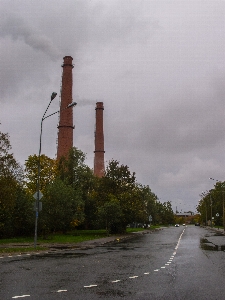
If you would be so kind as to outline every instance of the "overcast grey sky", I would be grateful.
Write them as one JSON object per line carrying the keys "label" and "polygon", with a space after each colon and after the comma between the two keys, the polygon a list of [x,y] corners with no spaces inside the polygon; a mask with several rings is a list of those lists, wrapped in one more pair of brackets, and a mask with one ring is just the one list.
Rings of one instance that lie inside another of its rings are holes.
{"label": "overcast grey sky", "polygon": [[[213,0],[117,0],[0,0],[0,100],[1,104],[0,119],[0,131],[9,133],[14,155],[17,160],[23,164],[29,155],[38,154],[41,119],[53,91],[60,93],[61,77],[63,57],[68,54],[74,58],[73,81],[73,98],[78,104],[74,109],[74,145],[87,154],[87,164],[93,167],[94,152],[95,101],[104,101],[104,116],[105,156],[106,163],[113,158],[129,166],[131,171],[136,173],[137,181],[150,187],[162,202],[169,201],[180,210],[195,210],[201,192],[212,188],[214,183],[208,177],[224,180],[225,150],[225,118],[224,114],[225,86],[225,1]],[[45,120],[43,127],[42,153],[54,158],[56,153],[57,124],[59,119],[55,116]],[[59,109],[59,99],[58,95],[50,107],[50,113]]]}

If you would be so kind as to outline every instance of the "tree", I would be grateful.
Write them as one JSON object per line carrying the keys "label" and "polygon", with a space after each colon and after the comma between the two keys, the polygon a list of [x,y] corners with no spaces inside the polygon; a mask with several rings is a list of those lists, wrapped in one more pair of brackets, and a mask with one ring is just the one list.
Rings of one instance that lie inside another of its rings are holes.
{"label": "tree", "polygon": [[85,154],[80,150],[75,147],[74,147],[69,150],[68,157],[66,157],[62,156],[58,162],[59,178],[65,182],[69,185],[75,188],[79,188],[80,186],[81,180],[84,184],[85,183],[84,174],[87,170],[89,173],[90,169],[85,164]]}
{"label": "tree", "polygon": [[12,216],[16,200],[17,194],[18,183],[17,182],[12,176],[6,175],[8,176],[2,176],[1,174],[0,179],[0,237],[12,235],[13,231],[13,220]]}
{"label": "tree", "polygon": [[84,216],[83,211],[83,202],[79,194],[76,193],[74,189],[70,186],[65,184],[62,180],[56,179],[46,187],[45,194],[42,201],[43,203],[43,210],[40,214],[40,218],[41,226],[42,230],[47,230],[52,232],[61,231],[64,233],[72,227],[74,223],[78,224],[78,223],[83,221]]}
{"label": "tree", "polygon": [[62,157],[59,162],[58,167],[59,173],[59,177],[64,183],[73,188],[76,193],[80,195],[84,203],[84,212],[85,218],[82,225],[81,223],[79,227],[87,228],[85,229],[96,227],[96,221],[97,209],[96,203],[93,197],[95,187],[96,187],[98,180],[93,174],[93,171],[85,164],[85,160],[86,156],[83,152],[75,147],[72,147],[69,152],[68,157]]}
{"label": "tree", "polygon": [[[212,189],[206,193],[202,193],[202,197],[198,205],[197,210],[200,214],[200,221],[204,223],[210,223],[211,221],[211,217],[212,215],[215,219],[216,225],[223,226],[223,214],[224,216],[223,208],[223,204],[225,201],[225,194],[224,196],[225,190],[225,182],[217,182],[214,187],[214,189]],[[215,214],[219,214],[218,218]]]}
{"label": "tree", "polygon": [[106,167],[105,175],[103,179],[105,185],[106,183],[108,192],[110,192],[114,194],[120,194],[121,192],[130,191],[133,187],[134,189],[136,179],[135,176],[135,172],[131,173],[128,166],[126,165],[119,165],[119,162],[116,160],[111,160],[107,166]]}
{"label": "tree", "polygon": [[175,219],[174,216],[174,215],[171,203],[172,202],[168,201],[162,204],[162,220],[163,224],[173,224]]}
{"label": "tree", "polygon": [[27,194],[25,190],[20,186],[17,187],[16,198],[14,208],[12,212],[12,221],[13,236],[24,236],[29,235],[34,233],[34,200],[32,196]]}
{"label": "tree", "polygon": [[120,233],[123,228],[120,228],[121,224],[121,218],[123,218],[123,213],[119,202],[112,194],[109,201],[99,208],[98,215],[102,223],[102,226],[105,226],[106,229],[110,234],[111,232],[116,233]]}
{"label": "tree", "polygon": [[22,168],[18,162],[15,159],[11,151],[12,148],[9,140],[9,136],[8,133],[2,133],[0,130],[0,176],[3,177],[11,177],[21,183],[23,179],[23,172]]}
{"label": "tree", "polygon": [[13,211],[15,206],[17,195],[18,188],[22,187],[23,181],[23,172],[22,168],[16,160],[11,152],[11,145],[9,139],[9,135],[4,133],[0,132],[0,237],[11,235],[13,234]]}
{"label": "tree", "polygon": [[155,223],[156,219],[157,211],[157,203],[158,199],[156,195],[153,193],[148,185],[146,186],[139,184],[139,188],[142,195],[143,200],[146,208],[147,218],[145,221],[145,223],[149,223],[149,216],[153,217],[151,223]]}
{"label": "tree", "polygon": [[[54,158],[53,160],[44,154],[40,156],[40,191],[43,192],[48,184],[54,181],[54,180],[57,176],[58,172],[57,162]],[[37,191],[38,169],[38,165],[39,157],[36,155],[30,155],[26,161],[25,164],[25,185],[27,189],[28,192],[32,194],[36,192]]]}
{"label": "tree", "polygon": [[[96,199],[96,203],[99,208],[99,220],[102,221],[102,217],[105,216],[108,225],[109,233],[121,233],[125,231],[128,224],[132,222],[144,222],[147,217],[146,204],[143,195],[142,191],[139,186],[136,182],[135,173],[130,172],[128,165],[120,165],[118,161],[113,160],[109,162],[107,168],[106,166],[105,176],[99,179],[99,183],[95,195]],[[115,211],[115,208],[117,208],[117,212],[114,217],[110,212]],[[109,220],[109,215],[113,219]]]}

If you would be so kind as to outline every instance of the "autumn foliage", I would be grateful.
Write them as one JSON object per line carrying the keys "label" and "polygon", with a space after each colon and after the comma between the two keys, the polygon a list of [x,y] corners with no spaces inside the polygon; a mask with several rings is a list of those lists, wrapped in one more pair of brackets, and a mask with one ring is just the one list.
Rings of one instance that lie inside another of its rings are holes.
{"label": "autumn foliage", "polygon": [[[39,214],[38,225],[39,233],[45,236],[50,233],[59,232],[65,233],[70,230],[77,228],[94,229],[105,228],[110,233],[121,233],[125,231],[127,226],[142,226],[151,222],[157,224],[173,223],[173,214],[170,202],[160,203],[157,197],[151,190],[149,186],[144,186],[136,181],[135,173],[130,171],[129,167],[120,163],[116,160],[111,160],[106,167],[104,176],[100,178],[94,176],[92,169],[85,164],[85,154],[80,150],[74,147],[70,151],[67,157],[63,157],[58,161],[43,154],[40,157],[40,190],[43,195],[42,201],[42,209]],[[37,191],[38,169],[39,156],[35,155],[30,155],[25,162],[24,170],[15,159],[12,153],[8,134],[0,133],[0,238],[21,235],[33,235],[35,215],[33,194]]]}

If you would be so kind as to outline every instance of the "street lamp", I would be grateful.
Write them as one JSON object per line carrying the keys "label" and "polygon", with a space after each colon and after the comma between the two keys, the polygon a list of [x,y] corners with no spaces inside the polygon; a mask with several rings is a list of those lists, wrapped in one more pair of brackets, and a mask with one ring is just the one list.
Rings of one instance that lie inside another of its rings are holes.
{"label": "street lamp", "polygon": [[[225,232],[225,219],[224,204],[224,193],[225,191],[222,190],[223,200],[223,228]],[[209,179],[213,180],[217,182],[221,182],[221,188],[224,188],[225,187],[225,183],[222,184],[222,182],[216,179],[210,177]]]}
{"label": "street lamp", "polygon": [[[53,113],[46,116],[45,116],[48,109],[51,103],[55,98],[57,95],[57,93],[53,92],[51,96],[51,99],[45,111],[41,120],[41,128],[39,146],[38,165],[38,170],[37,187],[37,191],[35,195],[36,202],[35,203],[35,229],[34,244],[34,248],[36,248],[37,242],[37,227],[38,223],[39,205],[42,195],[40,191],[40,170],[41,166],[40,162],[42,141],[42,129],[43,121],[47,118],[57,113],[59,113],[59,110]],[[64,110],[68,108],[70,108],[76,105],[77,103],[75,102],[73,102],[63,109]]]}
{"label": "street lamp", "polygon": [[[206,227],[208,223],[207,212],[207,208],[206,199],[205,202],[205,225]],[[203,198],[206,196],[206,195],[203,191],[202,194],[198,195]]]}

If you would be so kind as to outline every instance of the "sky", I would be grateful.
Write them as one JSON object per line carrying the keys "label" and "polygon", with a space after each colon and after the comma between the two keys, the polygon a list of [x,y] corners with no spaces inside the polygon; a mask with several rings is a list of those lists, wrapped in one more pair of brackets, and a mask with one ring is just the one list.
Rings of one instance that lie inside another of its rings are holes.
{"label": "sky", "polygon": [[[77,101],[77,106],[73,108],[74,120],[74,146],[86,153],[86,163],[93,169],[94,155],[95,105],[97,101],[104,101],[105,164],[114,159],[129,167],[130,171],[136,173],[137,182],[149,186],[162,202],[171,201],[174,210],[183,211],[195,211],[201,193],[212,188],[215,183],[209,177],[222,181],[225,181],[225,112],[224,108],[225,92],[225,1],[211,0],[67,0],[0,0],[0,131],[9,134],[15,159],[23,165],[29,155],[38,154],[41,119],[54,91],[58,94],[49,109],[49,113],[57,111],[59,107],[63,57],[68,55],[73,57],[73,101]],[[58,118],[57,114],[45,120],[43,124],[42,153],[55,159],[57,147],[56,143]]]}

